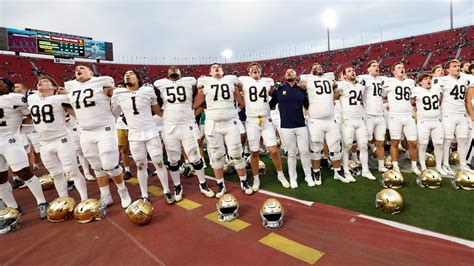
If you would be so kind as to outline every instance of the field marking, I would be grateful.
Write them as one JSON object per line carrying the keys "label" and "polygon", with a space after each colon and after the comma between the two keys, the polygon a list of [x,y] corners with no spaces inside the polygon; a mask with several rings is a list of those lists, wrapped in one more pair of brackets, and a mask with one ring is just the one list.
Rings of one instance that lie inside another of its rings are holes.
{"label": "field marking", "polygon": [[149,192],[154,195],[156,196],[160,196],[163,195],[163,190],[160,188],[154,185],[152,185],[148,186],[148,192]]}
{"label": "field marking", "polygon": [[274,233],[271,233],[266,236],[260,239],[259,242],[267,246],[277,250],[295,258],[305,262],[309,264],[313,264],[317,262],[324,254],[324,253],[320,251],[304,245]]}
{"label": "field marking", "polygon": [[128,180],[126,180],[127,183],[136,184],[138,184],[138,179],[134,177],[133,177]]}
{"label": "field marking", "polygon": [[185,198],[180,201],[175,203],[177,205],[187,210],[192,210],[202,206],[202,204],[196,202]]}
{"label": "field marking", "polygon": [[218,220],[218,212],[216,211],[214,212],[213,212],[204,216],[207,219],[221,225],[230,229],[236,232],[238,232],[242,230],[251,225],[251,224],[239,219],[235,219],[229,222],[223,222]]}
{"label": "field marking", "polygon": [[157,263],[161,265],[165,265],[166,264],[162,261],[155,255],[149,250],[139,241],[132,235],[128,232],[122,227],[110,218],[106,218],[105,220],[109,222],[113,225],[120,231],[122,232],[122,234],[128,238],[137,246],[142,250],[153,260]]}
{"label": "field marking", "polygon": [[457,243],[474,249],[474,241],[464,239],[443,234],[431,231],[416,227],[392,221],[374,217],[369,216],[362,214],[358,214],[358,217],[363,218],[374,221],[393,227],[414,233],[425,235],[445,240]]}

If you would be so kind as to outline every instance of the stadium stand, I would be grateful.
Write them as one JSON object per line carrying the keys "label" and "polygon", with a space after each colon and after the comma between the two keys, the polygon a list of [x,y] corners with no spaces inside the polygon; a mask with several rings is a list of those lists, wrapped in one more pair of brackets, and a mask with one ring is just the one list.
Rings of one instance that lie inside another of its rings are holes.
{"label": "stadium stand", "polygon": [[[266,75],[277,81],[281,79],[287,68],[294,68],[298,74],[308,73],[312,64],[317,62],[322,64],[326,72],[337,72],[342,65],[352,64],[358,73],[364,72],[365,64],[368,60],[376,59],[380,64],[382,74],[390,75],[390,66],[397,61],[403,61],[409,75],[413,75],[420,72],[428,71],[434,66],[445,62],[450,59],[456,58],[462,61],[474,59],[474,25],[460,28],[388,41],[331,51],[260,61]],[[0,59],[0,76],[7,76],[15,81],[24,83],[29,86],[33,86],[36,76],[40,74],[48,74],[59,80],[68,80],[72,78],[74,73],[74,65],[56,64],[53,60],[1,54]],[[150,83],[158,77],[166,76],[168,66],[160,65],[143,65],[96,63],[85,63],[91,66],[97,75],[108,75],[119,81],[123,72],[129,69],[136,69],[145,77],[144,81]],[[208,74],[208,65],[184,65],[180,67],[183,73],[197,77]],[[225,64],[225,69],[228,74],[245,75],[248,62]]]}

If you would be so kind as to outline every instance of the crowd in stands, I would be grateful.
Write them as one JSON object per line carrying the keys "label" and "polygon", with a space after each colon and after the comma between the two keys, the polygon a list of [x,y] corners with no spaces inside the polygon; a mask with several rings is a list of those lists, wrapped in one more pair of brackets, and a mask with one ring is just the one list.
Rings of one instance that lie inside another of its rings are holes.
{"label": "crowd in stands", "polygon": [[[282,79],[286,69],[293,68],[300,74],[308,73],[311,65],[316,62],[321,64],[326,72],[338,72],[340,67],[349,64],[355,67],[357,73],[365,73],[365,63],[374,59],[379,62],[382,74],[390,76],[390,66],[394,63],[400,61],[404,62],[408,75],[414,75],[420,72],[429,71],[433,66],[454,58],[463,61],[471,61],[474,57],[474,25],[460,28],[388,41],[359,46],[327,52],[322,52],[290,57],[259,61],[264,70],[264,75],[272,78],[277,81]],[[36,76],[40,74],[47,74],[64,81],[73,78],[75,65],[56,64],[53,60],[1,54],[0,59],[0,76],[6,76],[17,82],[22,82],[32,87],[36,80]],[[155,79],[165,77],[169,66],[159,65],[138,65],[103,63],[88,63],[97,75],[108,75],[119,81],[123,72],[130,69],[137,69],[145,78],[145,82],[152,83]],[[181,70],[184,75],[197,77],[208,74],[209,69],[208,65],[182,65]],[[224,68],[227,74],[246,75],[246,68],[249,62],[225,64]]]}

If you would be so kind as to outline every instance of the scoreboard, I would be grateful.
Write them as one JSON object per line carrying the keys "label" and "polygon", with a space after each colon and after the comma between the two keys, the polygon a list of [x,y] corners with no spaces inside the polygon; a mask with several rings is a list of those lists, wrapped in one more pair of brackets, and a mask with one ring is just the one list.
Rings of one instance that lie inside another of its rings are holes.
{"label": "scoreboard", "polygon": [[84,57],[85,55],[84,40],[82,39],[73,38],[69,37],[57,36],[50,34],[41,33],[37,33],[36,42],[37,40],[37,52],[45,54],[62,56],[69,57]]}

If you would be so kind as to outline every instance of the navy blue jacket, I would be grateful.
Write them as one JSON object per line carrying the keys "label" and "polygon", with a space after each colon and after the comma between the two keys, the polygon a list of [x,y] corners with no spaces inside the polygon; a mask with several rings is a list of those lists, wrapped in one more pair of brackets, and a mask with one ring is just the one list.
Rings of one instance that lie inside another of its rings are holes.
{"label": "navy blue jacket", "polygon": [[271,98],[270,105],[271,109],[274,109],[277,104],[279,104],[279,108],[281,123],[281,128],[293,128],[304,127],[306,126],[303,111],[303,106],[307,109],[309,104],[306,91],[298,85],[291,86],[287,81],[274,90]]}

